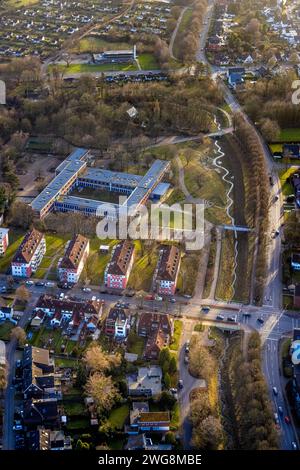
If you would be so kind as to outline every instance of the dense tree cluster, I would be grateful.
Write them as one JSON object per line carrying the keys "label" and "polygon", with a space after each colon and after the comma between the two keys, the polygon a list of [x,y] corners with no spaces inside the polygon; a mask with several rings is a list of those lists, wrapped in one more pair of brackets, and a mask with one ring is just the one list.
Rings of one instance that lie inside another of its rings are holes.
{"label": "dense tree cluster", "polygon": [[244,119],[242,115],[237,115],[235,118],[236,134],[239,140],[244,156],[246,165],[245,166],[248,182],[248,196],[246,202],[245,213],[248,225],[256,229],[256,237],[257,249],[256,258],[254,261],[255,273],[254,297],[257,303],[262,300],[264,285],[266,277],[266,259],[269,219],[269,179],[265,161],[264,152],[259,136],[251,125]]}
{"label": "dense tree cluster", "polygon": [[188,24],[186,28],[181,31],[178,31],[178,36],[176,40],[180,46],[179,51],[179,55],[178,59],[182,61],[187,64],[194,63],[195,61],[195,56],[199,46],[199,37],[202,27],[204,17],[206,10],[207,4],[207,0],[196,0],[191,7],[193,9],[191,17]]}
{"label": "dense tree cluster", "polygon": [[268,391],[261,368],[261,351],[260,338],[258,332],[254,332],[250,335],[245,358],[240,347],[240,338],[237,339],[235,346],[229,349],[229,373],[232,393],[237,435],[239,440],[238,447],[243,450],[269,450],[278,448],[278,437],[275,428],[272,410],[270,403]]}
{"label": "dense tree cluster", "polygon": [[239,100],[243,103],[245,111],[251,118],[253,122],[257,122],[266,140],[275,142],[278,138],[280,129],[287,128],[294,128],[299,127],[300,117],[300,107],[293,104],[292,99],[292,95],[294,91],[291,84],[297,79],[296,73],[291,70],[287,70],[273,77],[267,77],[259,80],[254,84],[246,84],[244,92],[239,94]]}

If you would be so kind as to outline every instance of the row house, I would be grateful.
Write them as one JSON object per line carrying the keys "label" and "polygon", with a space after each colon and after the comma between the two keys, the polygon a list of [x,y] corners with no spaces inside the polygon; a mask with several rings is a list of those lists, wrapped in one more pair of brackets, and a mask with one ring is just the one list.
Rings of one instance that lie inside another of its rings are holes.
{"label": "row house", "polygon": [[106,268],[104,275],[104,279],[105,285],[109,288],[121,289],[125,289],[128,281],[133,264],[134,258],[134,244],[130,241],[124,240],[114,247],[110,261]]}
{"label": "row house", "polygon": [[40,232],[35,229],[33,229],[26,234],[16,253],[15,254],[11,263],[11,271],[13,276],[20,277],[24,277],[29,278],[37,269],[42,260],[44,255],[46,251],[46,243],[44,235]]}
{"label": "row house", "polygon": [[73,332],[77,330],[81,323],[85,324],[90,332],[94,332],[96,329],[102,314],[103,306],[103,301],[97,300],[85,300],[61,299],[44,294],[38,300],[35,308],[31,323],[32,326],[39,326],[48,318],[52,327],[61,327],[63,324],[69,328]]}
{"label": "row house", "polygon": [[153,282],[153,287],[155,291],[159,294],[168,295],[172,295],[175,293],[180,266],[181,254],[179,248],[174,245],[166,245],[161,248],[157,265],[154,275]]}
{"label": "row house", "polygon": [[26,435],[26,439],[27,449],[31,451],[56,450],[62,451],[63,450],[72,450],[72,444],[70,436],[65,436],[64,431],[60,430],[54,430],[46,429],[40,425],[37,430],[29,431]]}
{"label": "row house", "polygon": [[137,332],[139,336],[147,338],[144,353],[144,357],[149,360],[157,360],[159,356],[161,350],[169,344],[174,332],[174,324],[173,320],[169,315],[156,313],[143,312],[140,317],[138,323],[137,328]]}
{"label": "row house", "polygon": [[56,398],[35,399],[32,398],[24,401],[23,412],[23,419],[24,425],[28,431],[36,429],[40,426],[44,426],[45,427],[53,430],[58,428],[60,423],[60,417],[58,403]]}
{"label": "row house", "polygon": [[63,258],[58,266],[58,277],[61,283],[65,283],[74,284],[78,282],[86,261],[88,257],[89,253],[89,240],[85,237],[79,234],[70,241],[66,251]]}
{"label": "row house", "polygon": [[9,233],[9,229],[0,227],[0,254],[1,256],[4,255],[9,244],[9,239],[8,235]]}
{"label": "row house", "polygon": [[124,309],[119,307],[112,307],[109,312],[105,322],[105,334],[111,337],[118,339],[122,339],[126,338],[130,327],[129,320]]}
{"label": "row house", "polygon": [[57,398],[60,394],[60,389],[56,386],[54,374],[54,360],[50,356],[49,350],[25,345],[23,353],[23,391],[24,399],[39,398]]}

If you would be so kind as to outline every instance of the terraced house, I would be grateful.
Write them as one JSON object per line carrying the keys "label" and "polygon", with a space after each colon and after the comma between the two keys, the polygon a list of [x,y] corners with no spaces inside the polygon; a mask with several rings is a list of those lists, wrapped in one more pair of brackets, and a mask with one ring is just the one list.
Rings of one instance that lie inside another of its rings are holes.
{"label": "terraced house", "polygon": [[11,271],[13,276],[20,277],[24,277],[29,278],[37,269],[42,260],[44,255],[46,251],[46,241],[44,235],[40,232],[35,229],[33,229],[26,234],[15,255],[11,263]]}
{"label": "terraced house", "polygon": [[58,266],[58,276],[60,281],[65,283],[74,284],[78,282],[86,261],[88,257],[89,253],[89,240],[85,237],[79,234],[70,241],[63,258]]}
{"label": "terraced house", "polygon": [[180,265],[180,260],[181,254],[179,249],[174,245],[164,245],[160,251],[159,257],[153,280],[153,286],[157,293],[165,295],[171,295],[175,294]]}

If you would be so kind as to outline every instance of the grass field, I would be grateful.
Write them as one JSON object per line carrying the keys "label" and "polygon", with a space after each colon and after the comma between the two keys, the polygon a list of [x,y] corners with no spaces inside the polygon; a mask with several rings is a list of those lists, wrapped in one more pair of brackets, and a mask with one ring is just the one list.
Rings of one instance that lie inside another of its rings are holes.
{"label": "grass field", "polygon": [[234,254],[234,237],[233,232],[225,231],[222,240],[220,267],[217,284],[216,291],[216,299],[225,300],[231,300],[233,296],[232,284],[233,278]]}
{"label": "grass field", "polygon": [[93,53],[98,53],[102,52],[106,50],[125,50],[133,48],[129,43],[125,42],[109,42],[103,39],[96,37],[89,36],[84,38],[80,40],[79,47],[79,52],[82,53],[90,52]]}
{"label": "grass field", "polygon": [[178,351],[179,350],[180,340],[182,332],[183,326],[183,322],[179,320],[175,320],[174,323],[174,332],[173,336],[172,341],[170,344],[170,349],[176,351]]}
{"label": "grass field", "polygon": [[287,142],[300,141],[300,128],[288,128],[286,129],[282,129],[279,136],[278,141]]}
{"label": "grass field", "polygon": [[70,416],[84,416],[86,413],[86,408],[83,402],[79,401],[68,401],[64,400],[63,403],[64,410],[67,415]]}
{"label": "grass field", "polygon": [[109,416],[108,420],[114,430],[123,430],[123,429],[125,422],[129,415],[129,404],[125,404],[121,406],[112,410]]}
{"label": "grass field", "polygon": [[131,330],[128,337],[127,346],[127,352],[133,354],[137,354],[140,358],[142,357],[145,345],[145,340],[143,337],[139,337],[133,330]]}
{"label": "grass field", "polygon": [[279,171],[279,176],[283,195],[287,196],[288,195],[294,194],[294,189],[292,185],[288,180],[289,177],[296,171],[297,171],[298,167],[291,167],[287,169]]}
{"label": "grass field", "polygon": [[143,70],[156,70],[160,69],[159,65],[154,55],[150,53],[145,53],[138,56],[138,60],[140,65]]}
{"label": "grass field", "polygon": [[[119,242],[116,240],[101,240],[96,237],[90,240],[90,253],[86,265],[86,270],[83,271],[92,284],[99,285],[103,283],[104,273],[106,266],[110,259],[111,255],[111,250],[114,245]],[[99,248],[101,244],[110,245],[110,252],[107,254],[100,253]]]}
{"label": "grass field", "polygon": [[69,66],[60,64],[56,65],[50,65],[49,70],[53,69],[53,67],[58,67],[59,70],[63,72],[67,75],[83,73],[91,73],[111,71],[133,71],[138,70],[137,65],[133,64],[100,64],[96,65],[92,64],[76,64],[76,63]]}
{"label": "grass field", "polygon": [[154,271],[157,263],[158,257],[157,249],[153,249],[156,247],[151,243],[150,245],[146,246],[144,242],[136,239],[135,244],[135,259],[133,267],[128,282],[128,287],[134,288],[136,290],[142,290],[147,291],[151,288]]}
{"label": "grass field", "polygon": [[15,229],[9,231],[9,245],[3,257],[0,258],[0,271],[1,273],[5,273],[9,267],[12,259],[20,244],[24,236],[24,231],[23,231]]}

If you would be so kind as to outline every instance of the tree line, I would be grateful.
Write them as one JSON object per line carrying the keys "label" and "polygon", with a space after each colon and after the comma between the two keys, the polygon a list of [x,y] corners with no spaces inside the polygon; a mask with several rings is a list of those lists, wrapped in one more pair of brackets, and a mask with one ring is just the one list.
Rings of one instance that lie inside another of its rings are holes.
{"label": "tree line", "polygon": [[245,356],[241,347],[241,339],[240,335],[235,336],[231,343],[227,356],[229,381],[231,389],[233,411],[235,419],[235,432],[238,441],[237,444],[239,449],[244,450],[273,450],[278,448],[278,436],[275,428],[273,414],[268,392],[261,366],[261,347],[260,338],[258,332],[253,332],[249,337]]}
{"label": "tree line", "polygon": [[266,166],[263,147],[258,135],[253,128],[245,119],[241,114],[235,116],[235,123],[236,135],[239,141],[244,157],[247,182],[247,189],[249,196],[246,201],[245,214],[248,225],[255,228],[257,249],[256,256],[254,261],[255,281],[253,288],[254,298],[257,303],[260,303],[263,297],[263,292],[265,284],[267,263],[267,248],[269,221],[269,178]]}

